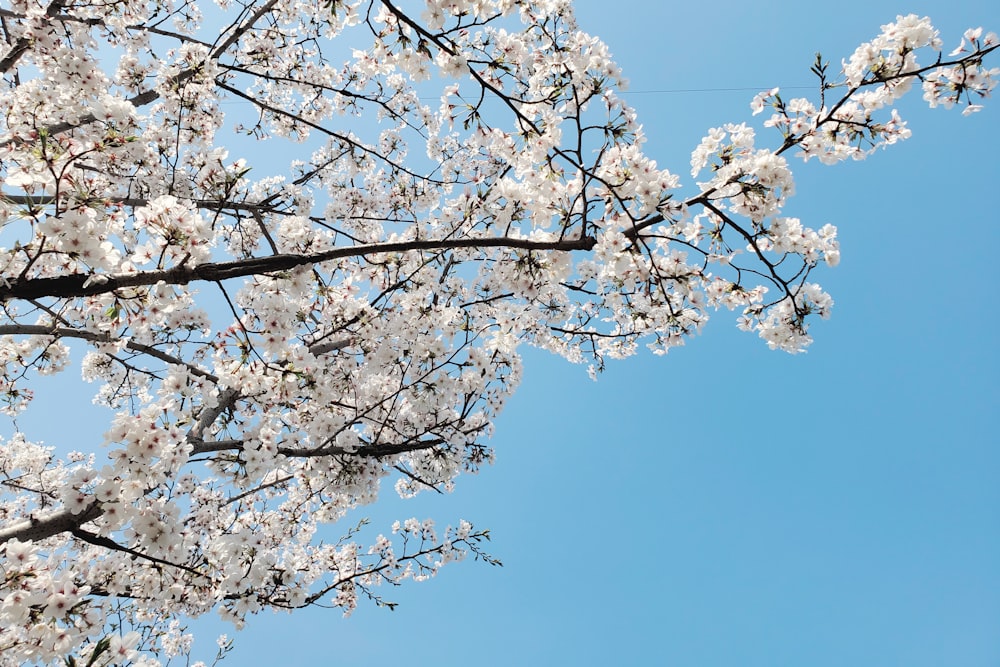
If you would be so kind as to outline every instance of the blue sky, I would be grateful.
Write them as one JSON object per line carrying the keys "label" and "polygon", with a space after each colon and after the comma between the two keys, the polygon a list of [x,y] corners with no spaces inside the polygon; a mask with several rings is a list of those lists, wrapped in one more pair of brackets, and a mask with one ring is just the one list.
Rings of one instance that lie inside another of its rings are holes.
{"label": "blue sky", "polygon": [[[385,531],[395,518],[434,516],[443,524],[466,518],[493,531],[492,553],[505,561],[503,569],[470,562],[447,566],[435,580],[384,592],[401,606],[394,612],[364,606],[347,621],[330,609],[253,617],[226,665],[271,665],[295,662],[378,665],[668,665],[672,667],[885,665],[986,667],[1000,665],[1000,453],[995,428],[998,411],[997,294],[999,101],[974,116],[925,108],[917,94],[901,108],[915,136],[859,164],[798,166],[798,193],[786,210],[816,228],[829,221],[840,228],[842,265],[816,275],[837,302],[832,320],[815,323],[810,352],[794,357],[770,351],[754,336],[736,331],[732,314],[719,312],[700,337],[662,359],[648,354],[611,365],[595,384],[584,369],[527,349],[525,382],[497,424],[497,464],[475,477],[459,477],[454,494],[383,503],[362,512]],[[647,154],[687,179],[689,154],[709,126],[749,119],[749,100],[759,88],[811,85],[808,69],[818,49],[835,64],[899,13],[929,14],[951,50],[967,26],[1000,31],[1000,6],[987,2],[689,3],[578,1],[581,26],[605,38],[632,84],[630,97],[648,134]],[[227,631],[213,620],[207,633]]]}

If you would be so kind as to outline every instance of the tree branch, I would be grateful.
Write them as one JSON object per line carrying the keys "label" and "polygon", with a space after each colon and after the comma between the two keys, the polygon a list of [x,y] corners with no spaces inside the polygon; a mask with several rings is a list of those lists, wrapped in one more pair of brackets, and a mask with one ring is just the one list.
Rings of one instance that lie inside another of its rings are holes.
{"label": "tree branch", "polygon": [[[32,46],[33,38],[27,37],[21,37],[16,43],[11,46],[11,50],[0,61],[0,73],[5,73],[13,67],[14,67],[23,54]],[[47,8],[45,15],[50,18],[58,14],[63,8],[65,4],[65,0],[54,0]]]}
{"label": "tree branch", "polygon": [[61,533],[71,531],[101,516],[103,512],[98,502],[94,502],[77,515],[66,509],[55,510],[42,518],[32,517],[0,530],[0,545],[12,539],[17,539],[22,542],[43,540]]}
{"label": "tree branch", "polygon": [[[269,203],[257,203],[222,200],[193,199],[189,201],[198,208],[216,211],[226,210],[277,213],[281,213]],[[57,204],[56,198],[50,195],[23,195],[0,193],[0,199],[16,204],[30,206],[45,206]],[[126,197],[106,197],[99,200],[102,205],[109,204],[117,204],[133,207],[144,207],[148,205],[150,200],[142,198]],[[94,200],[83,200],[88,203]]]}
{"label": "tree branch", "polygon": [[78,528],[75,528],[70,531],[73,536],[87,543],[114,551],[119,551],[128,554],[134,558],[137,558],[161,565],[180,569],[200,577],[205,575],[192,568],[152,556],[119,544],[107,537],[103,536]]}
{"label": "tree branch", "polygon": [[[122,341],[107,334],[84,330],[62,327],[52,327],[40,325],[13,324],[9,325],[0,325],[0,335],[32,335],[51,336],[55,338],[72,338],[81,339],[93,342],[114,344]],[[218,377],[213,374],[185,361],[161,351],[151,346],[127,340],[124,347],[133,352],[154,357],[169,364],[183,366],[194,375],[205,378],[213,382],[218,382]]]}
{"label": "tree branch", "polygon": [[581,238],[557,241],[539,241],[520,238],[498,237],[453,239],[362,244],[303,255],[281,254],[228,262],[208,263],[193,266],[181,265],[168,269],[127,274],[89,274],[79,273],[47,278],[17,279],[0,288],[0,302],[16,299],[31,299],[45,297],[69,298],[109,293],[123,288],[155,285],[160,282],[175,285],[199,281],[218,282],[229,279],[291,270],[300,267],[343,258],[391,252],[406,252],[460,248],[495,247],[561,251],[590,250],[596,245],[596,238],[585,236]]}

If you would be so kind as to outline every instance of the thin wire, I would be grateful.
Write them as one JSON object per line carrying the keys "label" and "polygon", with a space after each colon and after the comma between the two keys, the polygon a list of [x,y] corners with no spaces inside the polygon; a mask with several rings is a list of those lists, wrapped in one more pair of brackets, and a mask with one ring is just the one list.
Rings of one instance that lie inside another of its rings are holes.
{"label": "thin wire", "polygon": [[[761,91],[768,90],[773,87],[765,87],[754,88],[756,87],[741,87],[682,89],[661,89],[632,91],[626,90],[618,92],[622,95],[635,94],[661,94],[684,93],[723,92],[734,92]],[[815,89],[817,86],[782,86],[781,90]]]}

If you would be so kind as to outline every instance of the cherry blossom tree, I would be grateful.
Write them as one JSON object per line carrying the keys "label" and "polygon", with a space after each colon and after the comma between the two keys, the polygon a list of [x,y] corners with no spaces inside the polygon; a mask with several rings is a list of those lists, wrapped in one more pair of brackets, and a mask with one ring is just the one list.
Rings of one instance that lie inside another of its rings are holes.
{"label": "cherry blossom tree", "polygon": [[810,344],[810,320],[830,314],[833,299],[810,279],[814,267],[839,263],[836,229],[781,215],[794,186],[790,163],[794,157],[831,164],[860,159],[911,134],[894,104],[916,86],[929,104],[975,111],[1000,72],[983,64],[998,38],[973,28],[949,54],[928,19],[902,15],[835,68],[816,56],[816,96],[787,99],[775,88],[752,98],[752,114],[764,114],[764,141],[747,122],[713,128],[691,153],[689,181],[644,156],[642,126],[619,94],[624,80],[602,41],[577,30],[568,0],[343,0],[218,0],[211,8],[186,0],[15,0],[1,10],[3,78],[0,321],[3,411],[14,417],[30,404],[34,375],[60,373],[77,363],[113,416],[101,450],[62,453],[33,442],[19,430],[0,446],[0,664],[156,664],[190,650],[182,620],[216,610],[239,627],[260,609],[332,604],[348,613],[364,600],[387,606],[378,586],[431,577],[444,564],[468,556],[497,563],[483,548],[489,533],[465,521],[443,528],[409,518],[365,545],[354,528],[331,528],[353,508],[376,500],[384,479],[402,496],[450,488],[456,476],[492,462],[491,425],[520,377],[519,345],[535,345],[599,372],[607,360],[633,356],[642,345],[661,355],[699,331],[712,311],[724,307],[773,348],[795,353]]}

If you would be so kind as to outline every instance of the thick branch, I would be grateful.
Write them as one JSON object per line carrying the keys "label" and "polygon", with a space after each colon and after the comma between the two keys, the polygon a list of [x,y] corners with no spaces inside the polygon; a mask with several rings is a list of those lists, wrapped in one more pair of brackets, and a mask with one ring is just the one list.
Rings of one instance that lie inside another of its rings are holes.
{"label": "thick branch", "polygon": [[408,442],[395,444],[380,444],[361,447],[351,452],[340,447],[325,447],[318,449],[301,449],[279,448],[278,452],[288,457],[298,457],[305,458],[334,455],[342,455],[372,458],[378,458],[405,453],[430,449],[446,442],[443,438],[436,438],[429,440],[416,440]]}
{"label": "thick branch", "polygon": [[[298,448],[278,447],[278,454],[291,458],[313,458],[327,456],[341,455],[370,458],[379,458],[434,448],[447,442],[442,438],[435,438],[428,440],[413,440],[401,443],[391,443],[367,445],[353,450],[348,450],[338,446],[327,446],[315,448]],[[243,451],[246,441],[240,440],[206,441],[189,436],[188,440],[194,444],[190,456],[222,451]]]}
{"label": "thick branch", "polygon": [[556,241],[539,241],[518,238],[496,237],[394,242],[348,246],[317,253],[298,255],[283,254],[228,262],[208,263],[192,266],[182,265],[167,269],[129,274],[88,274],[80,273],[48,278],[18,279],[0,287],[0,302],[16,299],[32,299],[46,297],[69,298],[110,293],[123,288],[155,285],[160,282],[174,285],[200,281],[218,282],[235,278],[286,271],[331,260],[382,253],[443,250],[456,248],[501,247],[543,251],[548,250],[562,251],[591,250],[596,244],[596,238],[585,236],[577,239]]}
{"label": "thick branch", "polygon": [[208,408],[203,408],[194,427],[189,432],[187,436],[188,440],[194,442],[200,441],[205,430],[212,425],[219,416],[227,410],[232,408],[235,403],[240,397],[238,390],[230,388],[221,390],[215,406]]}
{"label": "thick branch", "polygon": [[[30,37],[21,37],[12,46],[9,52],[0,61],[0,73],[5,73],[15,66],[23,54],[29,50],[34,39]],[[46,11],[46,17],[53,17],[61,12],[65,4],[65,0],[54,0],[48,7]]]}
{"label": "thick branch", "polygon": [[56,510],[42,518],[30,518],[0,530],[0,545],[14,538],[23,542],[43,540],[62,533],[72,531],[104,514],[98,503],[94,502],[83,511],[76,515],[65,509]]}

